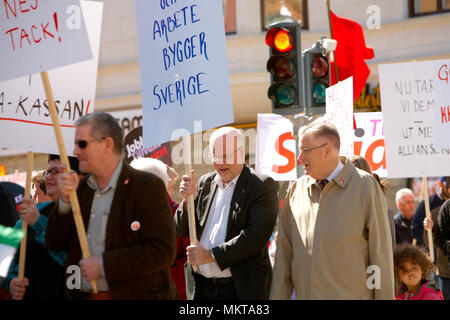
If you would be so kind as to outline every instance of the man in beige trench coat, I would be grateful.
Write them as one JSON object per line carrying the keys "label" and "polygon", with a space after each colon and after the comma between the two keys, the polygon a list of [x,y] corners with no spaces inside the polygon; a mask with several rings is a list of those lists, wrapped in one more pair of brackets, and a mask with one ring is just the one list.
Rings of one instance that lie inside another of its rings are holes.
{"label": "man in beige trench coat", "polygon": [[293,184],[287,195],[286,204],[280,213],[277,246],[270,299],[289,299],[294,288],[297,299],[394,299],[394,278],[392,245],[387,212],[387,203],[381,189],[375,179],[369,174],[356,168],[344,157],[339,157],[340,138],[336,128],[329,124],[322,123],[310,125],[300,130],[300,152],[298,160],[304,166],[305,174]]}

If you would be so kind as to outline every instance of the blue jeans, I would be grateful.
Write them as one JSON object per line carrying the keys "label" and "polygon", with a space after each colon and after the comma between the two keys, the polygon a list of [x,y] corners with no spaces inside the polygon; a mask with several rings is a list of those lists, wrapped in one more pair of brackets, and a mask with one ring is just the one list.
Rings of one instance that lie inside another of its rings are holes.
{"label": "blue jeans", "polygon": [[450,300],[450,278],[446,278],[444,277],[438,276],[438,284],[440,289],[441,289],[444,299],[445,300]]}

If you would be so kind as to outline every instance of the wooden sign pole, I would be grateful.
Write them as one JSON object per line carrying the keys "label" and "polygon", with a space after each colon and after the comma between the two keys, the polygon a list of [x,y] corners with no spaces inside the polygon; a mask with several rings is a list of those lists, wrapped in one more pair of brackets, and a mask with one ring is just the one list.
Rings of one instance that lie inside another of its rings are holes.
{"label": "wooden sign pole", "polygon": [[[22,231],[24,232],[24,236],[21,241],[20,248],[19,264],[18,279],[23,282],[24,277],[25,265],[26,261],[27,229],[27,225],[26,221],[22,219]],[[29,199],[31,192],[31,184],[33,164],[33,152],[27,152],[26,176],[26,180],[24,198]]]}
{"label": "wooden sign pole", "polygon": [[[190,195],[187,200],[188,218],[189,229],[190,245],[194,245],[198,243],[198,240],[196,234],[195,213],[194,196]],[[186,143],[184,146],[185,163],[185,167],[186,175],[192,176],[191,152],[191,137],[189,136],[184,139],[186,139]],[[197,269],[197,265],[191,265],[195,273]]]}
{"label": "wooden sign pole", "polygon": [[[41,72],[41,76],[43,83],[47,100],[49,105],[49,109],[51,116],[60,155],[61,162],[66,165],[66,172],[69,172],[71,169],[64,142],[56,108],[50,83],[47,72]],[[78,198],[75,190],[73,190],[69,196],[77,232],[82,252],[83,259],[90,258],[90,253],[85,229],[81,214]],[[94,293],[97,293],[97,284],[96,280],[92,280],[91,283]]]}
{"label": "wooden sign pole", "polygon": [[[425,206],[425,210],[426,216],[429,220],[432,219],[430,212],[429,200],[428,191],[428,186],[427,179],[425,176],[423,179],[423,189],[424,187],[423,193]],[[431,259],[434,263],[434,247],[433,243],[432,230],[427,230],[428,240],[428,246]]]}

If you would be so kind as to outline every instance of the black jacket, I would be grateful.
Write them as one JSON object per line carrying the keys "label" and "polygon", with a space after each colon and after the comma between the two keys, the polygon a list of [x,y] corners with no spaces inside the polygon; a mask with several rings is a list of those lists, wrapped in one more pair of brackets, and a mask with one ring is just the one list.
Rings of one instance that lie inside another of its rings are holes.
{"label": "black jacket", "polygon": [[395,231],[396,243],[399,244],[406,242],[408,243],[412,243],[411,222],[406,219],[401,213],[402,212],[398,211],[394,218],[395,226]]}
{"label": "black jacket", "polygon": [[0,225],[10,227],[14,227],[16,222],[19,218],[19,214],[18,214],[15,201],[12,195],[0,184]]}
{"label": "black jacket", "polygon": [[[272,280],[272,269],[268,255],[267,244],[274,229],[278,212],[279,203],[276,182],[270,177],[259,174],[245,165],[238,180],[231,201],[225,243],[211,249],[220,269],[230,268],[234,284],[238,298],[250,300],[259,299],[268,299]],[[203,175],[199,180],[196,194],[194,199],[197,239],[200,240],[218,184],[214,180],[216,172]],[[185,201],[183,201],[174,216],[176,229],[178,236],[189,236],[188,220]],[[195,284],[192,268],[187,261],[186,266],[187,299],[193,299],[195,292]]]}
{"label": "black jacket", "polygon": [[437,223],[434,229],[433,229],[435,237],[436,244],[442,249],[444,254],[450,257],[450,200],[447,200],[442,206],[440,210]]}
{"label": "black jacket", "polygon": [[[65,268],[57,263],[50,254],[47,248],[35,240],[35,233],[32,227],[28,226],[27,231],[27,235],[26,254],[24,276],[29,279],[29,285],[26,289],[24,300],[66,300],[65,287]],[[40,211],[40,214],[47,217],[55,204],[52,202]],[[20,251],[20,245],[14,257],[17,264],[19,263]]]}

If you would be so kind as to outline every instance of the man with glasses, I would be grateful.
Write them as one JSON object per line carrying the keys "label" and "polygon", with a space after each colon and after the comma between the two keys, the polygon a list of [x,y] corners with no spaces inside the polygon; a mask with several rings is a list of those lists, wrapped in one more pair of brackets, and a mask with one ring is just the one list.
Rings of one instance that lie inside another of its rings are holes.
{"label": "man with glasses", "polygon": [[[123,131],[112,116],[103,112],[94,112],[78,119],[75,123],[75,145],[74,154],[78,157],[80,171],[89,175],[80,181],[74,173],[60,173],[58,185],[61,190],[61,196],[56,207],[50,214],[46,237],[47,246],[53,250],[67,250],[66,266],[80,265],[81,276],[81,287],[71,286],[66,288],[71,299],[107,300],[112,299],[174,299],[178,296],[175,284],[170,274],[170,267],[174,260],[176,252],[175,235],[171,212],[164,184],[156,175],[131,168],[123,159],[122,154]],[[83,259],[71,209],[69,195],[73,190],[77,191],[81,212],[86,230],[90,254],[89,258]],[[96,280],[99,292],[94,293],[90,282]]]}
{"label": "man with glasses", "polygon": [[277,245],[274,268],[274,276],[270,295],[271,299],[289,299],[294,289],[298,300],[312,299],[316,300],[331,299],[394,299],[394,278],[392,243],[387,214],[387,203],[379,184],[369,173],[355,168],[347,158],[339,156],[340,144],[339,133],[333,125],[324,123],[314,123],[300,130],[298,163],[304,166],[305,174],[294,183],[288,192],[284,206],[280,212]]}
{"label": "man with glasses", "polygon": [[[275,225],[278,209],[278,199],[276,183],[272,178],[259,174],[244,164],[245,160],[245,140],[240,131],[230,127],[224,127],[217,130],[211,135],[209,144],[211,157],[215,171],[201,177],[197,185],[194,176],[183,175],[180,190],[184,199],[174,216],[177,234],[182,237],[189,235],[187,204],[186,203],[188,196],[194,196],[195,220],[198,243],[187,247],[188,262],[185,266],[187,300],[207,300],[268,299],[272,274],[272,270],[268,253],[267,245]],[[195,272],[191,265],[199,266]]]}
{"label": "man with glasses", "polygon": [[[21,282],[18,277],[20,250],[20,245],[11,264],[5,284],[14,300],[40,300],[44,299],[59,300],[67,299],[64,290],[64,281],[66,252],[56,252],[48,249],[45,245],[45,234],[48,221],[48,216],[51,210],[59,199],[60,193],[57,185],[58,173],[58,168],[61,162],[59,155],[49,155],[48,168],[44,173],[46,194],[52,201],[42,202],[37,204],[31,199],[24,198],[20,208],[20,215],[21,219],[16,223],[15,228],[22,229],[22,221],[26,222],[28,226],[27,231],[27,237],[24,279]],[[78,173],[78,160],[74,157],[69,157],[69,161],[72,169]]]}
{"label": "man with glasses", "polygon": [[414,214],[415,206],[414,195],[411,189],[403,188],[398,190],[396,194],[396,203],[398,211],[394,218],[395,224],[396,244],[407,243],[412,243],[411,228],[411,221]]}

